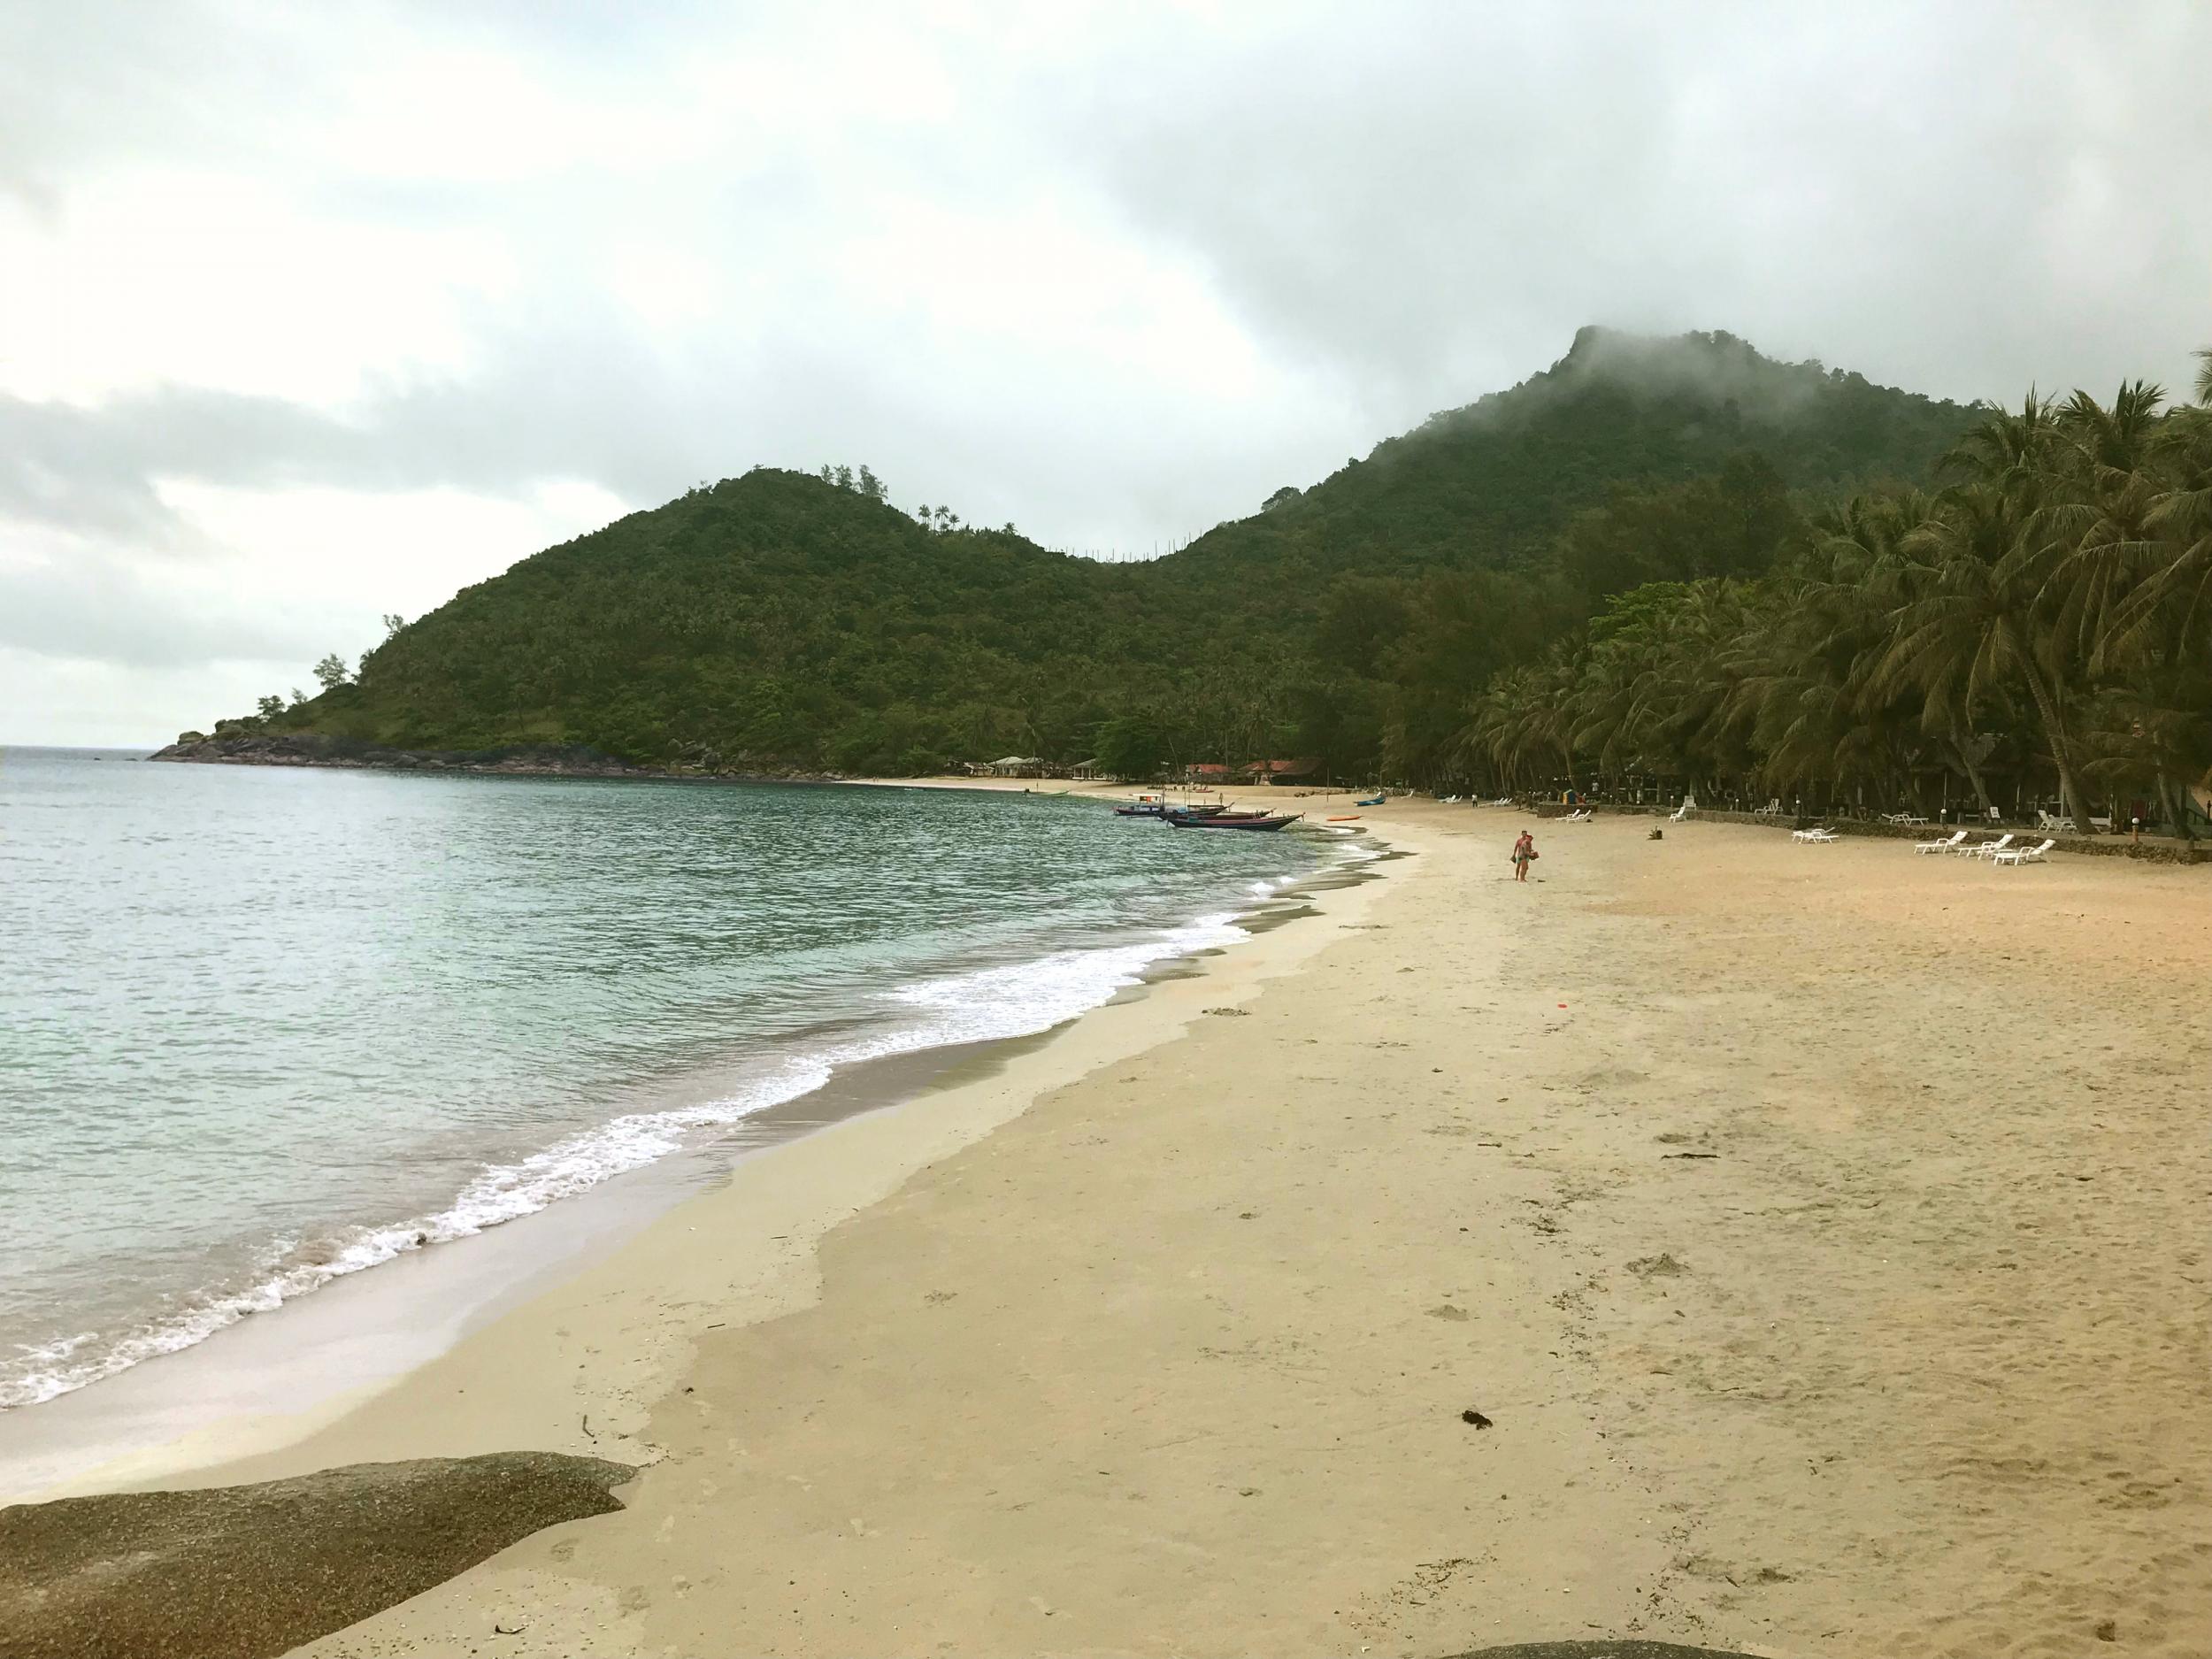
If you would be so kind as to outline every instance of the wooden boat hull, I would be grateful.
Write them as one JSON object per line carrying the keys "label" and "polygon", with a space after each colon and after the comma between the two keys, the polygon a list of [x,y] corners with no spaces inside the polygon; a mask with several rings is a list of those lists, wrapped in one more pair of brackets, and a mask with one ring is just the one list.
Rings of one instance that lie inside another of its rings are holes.
{"label": "wooden boat hull", "polygon": [[1116,816],[1165,818],[1210,817],[1226,812],[1227,807],[1202,803],[1171,807],[1164,805],[1145,804],[1113,808]]}
{"label": "wooden boat hull", "polygon": [[1252,818],[1187,818],[1171,817],[1167,821],[1174,827],[1267,832],[1279,831],[1301,818],[1302,814]]}

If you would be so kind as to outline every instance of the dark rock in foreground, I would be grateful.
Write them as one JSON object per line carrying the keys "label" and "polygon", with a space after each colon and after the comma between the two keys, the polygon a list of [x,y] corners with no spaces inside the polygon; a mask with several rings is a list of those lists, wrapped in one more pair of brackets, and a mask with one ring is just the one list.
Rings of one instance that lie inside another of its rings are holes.
{"label": "dark rock in foreground", "polygon": [[565,1455],[517,1451],[463,1458],[345,1466],[293,1479],[212,1489],[99,1495],[0,1509],[0,1654],[10,1659],[244,1659],[276,1655],[421,1593],[543,1527],[621,1509],[610,1492],[637,1472],[626,1464]]}

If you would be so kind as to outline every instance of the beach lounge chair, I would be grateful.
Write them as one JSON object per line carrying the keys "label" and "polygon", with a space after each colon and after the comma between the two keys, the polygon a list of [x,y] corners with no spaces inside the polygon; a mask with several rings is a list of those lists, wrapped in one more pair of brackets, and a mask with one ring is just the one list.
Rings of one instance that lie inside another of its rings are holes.
{"label": "beach lounge chair", "polygon": [[1586,823],[1593,820],[1594,813],[1592,810],[1585,808],[1571,813],[1562,821],[1565,823]]}
{"label": "beach lounge chair", "polygon": [[1840,840],[1839,835],[1832,828],[1822,826],[1792,831],[1793,840],[1810,843],[1826,843]]}
{"label": "beach lounge chair", "polygon": [[2046,839],[2038,846],[2031,848],[2016,848],[1993,853],[1991,856],[1992,865],[2003,864],[2017,867],[2030,862],[2047,862],[2047,855],[2056,845],[2055,839]]}
{"label": "beach lounge chair", "polygon": [[1764,806],[1755,810],[1755,816],[1776,817],[1780,815],[1782,810],[1781,803],[1778,797],[1774,797]]}
{"label": "beach lounge chair", "polygon": [[1919,842],[1915,844],[1915,853],[1921,855],[1942,853],[1958,848],[1964,841],[1969,832],[1962,827],[1947,839]]}
{"label": "beach lounge chair", "polygon": [[1978,857],[1992,856],[2008,849],[2016,838],[2013,833],[2008,833],[1997,840],[1971,846],[1962,846],[1956,849],[1960,856]]}

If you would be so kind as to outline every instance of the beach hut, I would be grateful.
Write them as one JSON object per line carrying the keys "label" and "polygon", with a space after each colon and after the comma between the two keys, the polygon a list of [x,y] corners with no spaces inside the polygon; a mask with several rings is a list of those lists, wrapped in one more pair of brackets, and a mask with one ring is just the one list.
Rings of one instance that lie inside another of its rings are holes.
{"label": "beach hut", "polygon": [[1043,776],[1046,763],[1041,758],[1010,756],[987,764],[986,770],[988,775],[1002,778],[1035,778]]}

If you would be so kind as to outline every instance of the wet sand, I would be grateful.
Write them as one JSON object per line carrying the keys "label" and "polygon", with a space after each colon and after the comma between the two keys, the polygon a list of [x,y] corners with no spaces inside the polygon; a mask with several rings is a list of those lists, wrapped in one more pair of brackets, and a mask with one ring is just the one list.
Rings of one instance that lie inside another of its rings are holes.
{"label": "wet sand", "polygon": [[604,1261],[290,1446],[242,1460],[210,1437],[195,1483],[270,1479],[343,1463],[529,1448],[651,1463],[613,1513],[553,1527],[307,1651],[326,1655],[958,1652],[1448,1654],[1499,1644],[1623,1636],[1792,1655],[2203,1655],[2212,1647],[2212,1363],[2206,1259],[2212,872],[2078,858],[2008,872],[1870,841],[1809,849],[1747,826],[1539,825],[1540,880],[1507,879],[1515,813],[1394,803],[1365,817],[1413,855],[1282,927],[923,1100],[773,1148]]}

